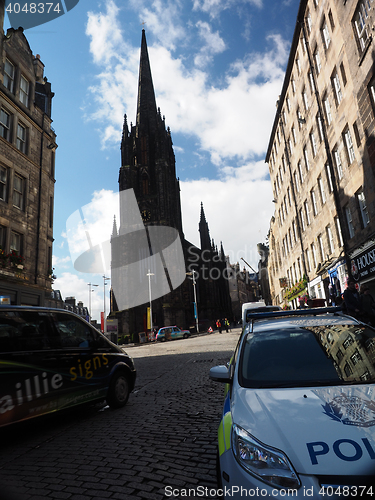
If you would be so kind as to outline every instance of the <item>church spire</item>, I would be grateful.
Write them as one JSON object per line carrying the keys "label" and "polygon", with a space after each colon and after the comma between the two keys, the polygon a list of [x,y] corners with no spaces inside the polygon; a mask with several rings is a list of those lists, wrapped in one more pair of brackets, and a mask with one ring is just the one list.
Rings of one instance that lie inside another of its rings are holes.
{"label": "church spire", "polygon": [[199,227],[200,236],[201,244],[201,250],[211,250],[210,237],[208,225],[206,220],[202,201],[201,204],[201,209]]}
{"label": "church spire", "polygon": [[138,87],[137,114],[136,123],[137,129],[144,129],[148,132],[155,134],[157,126],[157,110],[154,89],[152,79],[150,63],[148,54],[146,38],[144,29],[142,29],[142,36],[140,58],[140,63]]}

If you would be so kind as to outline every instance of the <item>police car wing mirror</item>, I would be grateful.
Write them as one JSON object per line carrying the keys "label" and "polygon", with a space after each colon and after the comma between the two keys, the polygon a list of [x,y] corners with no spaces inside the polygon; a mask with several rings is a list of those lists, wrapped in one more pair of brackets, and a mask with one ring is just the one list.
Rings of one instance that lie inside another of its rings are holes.
{"label": "police car wing mirror", "polygon": [[210,379],[217,382],[227,383],[231,383],[232,381],[231,369],[226,366],[222,365],[218,366],[216,366],[211,368],[209,374]]}

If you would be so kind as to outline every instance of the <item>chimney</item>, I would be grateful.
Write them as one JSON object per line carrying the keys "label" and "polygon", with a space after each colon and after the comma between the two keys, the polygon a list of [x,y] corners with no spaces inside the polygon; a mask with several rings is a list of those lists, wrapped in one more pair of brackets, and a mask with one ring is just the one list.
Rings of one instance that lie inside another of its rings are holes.
{"label": "chimney", "polygon": [[36,81],[42,83],[43,83],[44,68],[44,64],[41,62],[39,53],[33,58],[34,72],[36,77]]}

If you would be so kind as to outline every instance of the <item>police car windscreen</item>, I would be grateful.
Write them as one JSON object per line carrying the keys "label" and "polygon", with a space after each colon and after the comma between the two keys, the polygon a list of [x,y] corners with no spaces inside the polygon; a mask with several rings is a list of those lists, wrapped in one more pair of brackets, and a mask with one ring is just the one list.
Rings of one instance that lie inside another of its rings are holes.
{"label": "police car windscreen", "polygon": [[325,325],[319,324],[308,326],[286,326],[279,324],[277,328],[248,334],[244,342],[240,360],[239,381],[242,386],[255,388],[270,387],[288,387],[311,386],[338,385],[374,382],[375,378],[375,330],[364,325],[352,324],[337,324]]}

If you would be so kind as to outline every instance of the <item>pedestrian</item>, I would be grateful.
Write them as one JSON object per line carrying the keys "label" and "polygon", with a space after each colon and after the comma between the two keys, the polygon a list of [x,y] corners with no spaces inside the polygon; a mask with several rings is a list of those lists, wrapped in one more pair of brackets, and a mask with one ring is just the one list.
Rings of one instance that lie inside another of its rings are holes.
{"label": "pedestrian", "polygon": [[348,314],[358,319],[363,315],[363,311],[361,303],[359,294],[356,288],[356,284],[354,280],[350,279],[349,278],[347,288],[343,294],[344,304],[344,308]]}
{"label": "pedestrian", "polygon": [[229,326],[229,322],[227,318],[226,317],[224,321],[226,332],[227,334],[228,332]]}
{"label": "pedestrian", "polygon": [[375,326],[375,301],[371,294],[368,285],[362,285],[360,289],[360,298],[361,304],[363,311],[364,316],[363,321],[370,324],[371,326]]}
{"label": "pedestrian", "polygon": [[220,319],[217,319],[216,324],[216,325],[218,329],[220,334],[222,333],[222,325]]}

